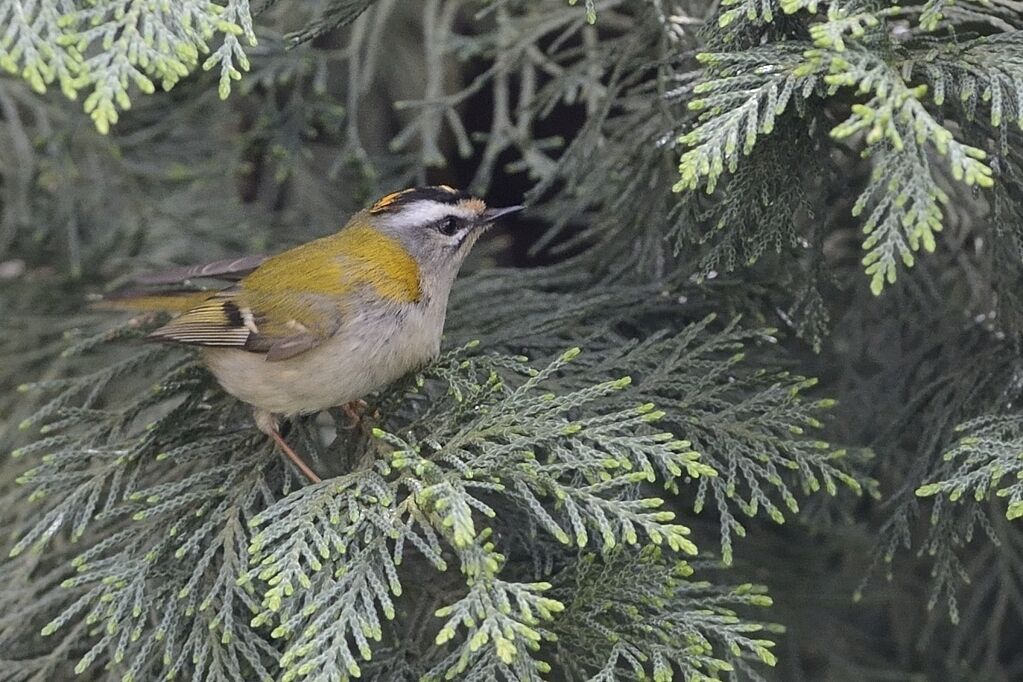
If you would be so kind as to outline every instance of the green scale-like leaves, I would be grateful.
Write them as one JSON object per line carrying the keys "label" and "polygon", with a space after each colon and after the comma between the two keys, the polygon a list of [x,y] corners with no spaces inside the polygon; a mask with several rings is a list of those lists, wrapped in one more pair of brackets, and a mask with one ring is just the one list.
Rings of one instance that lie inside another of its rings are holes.
{"label": "green scale-like leaves", "polygon": [[683,154],[680,164],[680,179],[675,186],[675,191],[689,190],[704,185],[708,193],[713,192],[719,178],[727,171],[735,171],[742,157],[752,153],[759,137],[773,132],[776,118],[785,112],[795,97],[806,98],[811,94],[817,80],[812,75],[798,76],[794,68],[802,60],[802,48],[798,43],[779,49],[733,53],[706,53],[699,56],[702,63],[710,65],[719,76],[695,86],[694,91],[698,96],[689,103],[689,109],[700,112],[695,126],[679,140],[690,149]]}
{"label": "green scale-like leaves", "polygon": [[[759,591],[719,589],[692,582],[680,556],[697,552],[687,527],[678,523],[656,488],[678,493],[691,481],[716,480],[719,473],[673,431],[691,428],[707,446],[730,444],[714,454],[752,486],[750,514],[760,505],[774,508],[754,480],[763,474],[794,505],[771,457],[756,464],[740,438],[708,422],[733,399],[710,388],[738,357],[715,370],[685,348],[706,334],[707,321],[676,337],[593,358],[572,349],[539,370],[516,356],[480,355],[475,342],[449,353],[418,380],[382,398],[381,407],[392,411],[368,440],[351,433],[336,440],[333,461],[353,461],[351,470],[302,488],[234,401],[216,391],[206,394],[207,379],[193,362],[145,349],[97,375],[39,383],[24,390],[56,395],[25,425],[43,424],[44,435],[15,454],[42,461],[20,477],[43,508],[2,569],[11,577],[32,574],[40,551],[66,558],[53,577],[56,615],[24,593],[16,601],[27,623],[37,624],[54,655],[75,645],[80,673],[107,666],[126,680],[205,676],[217,680],[341,680],[366,674],[405,628],[413,628],[420,676],[474,679],[545,679],[556,669],[649,671],[662,679],[671,669],[716,678],[745,658],[774,664],[768,641],[751,638],[762,626],[744,620],[720,604],[767,605]],[[567,614],[596,606],[582,573],[643,571],[670,590],[614,625],[624,638],[594,657],[573,658],[558,642],[575,641],[587,651],[611,628]],[[653,396],[672,404],[673,375],[687,365],[705,374],[699,419],[672,418],[642,398]],[[660,372],[643,369],[643,379],[613,378],[616,366],[669,352],[679,349]],[[811,479],[847,476],[822,461],[805,460],[799,445],[785,455]],[[754,407],[765,399],[755,397],[735,413],[761,413],[769,421],[814,420],[799,410]],[[664,618],[659,641],[681,638],[691,643],[681,649],[642,642],[645,618]],[[733,497],[742,506],[735,480],[719,491],[724,523]],[[701,353],[712,353],[744,337],[730,333],[704,342]],[[520,569],[537,550],[547,568],[530,581]],[[96,342],[120,335],[108,333],[77,343],[75,353],[105,352]],[[768,421],[745,429],[763,429],[765,446],[773,437]],[[110,393],[116,382],[140,393]],[[303,449],[318,447],[297,430]],[[414,617],[412,604],[434,615]],[[145,377],[164,367],[153,385]]]}
{"label": "green scale-like leaves", "polygon": [[[775,659],[773,628],[749,617],[772,600],[740,572],[769,583],[780,606],[766,618],[791,624],[777,677],[873,673],[895,660],[940,680],[963,668],[991,678],[1011,645],[1019,580],[1017,426],[1010,416],[976,420],[950,439],[951,426],[976,414],[1013,414],[1018,400],[1000,379],[1018,341],[1020,14],[1013,0],[926,0],[913,4],[823,0],[432,2],[20,2],[0,2],[0,54],[16,76],[0,82],[0,130],[11,160],[0,172],[0,269],[4,317],[0,438],[18,445],[2,495],[9,556],[0,567],[0,679],[95,679],[486,680],[757,679]],[[326,480],[306,486],[251,426],[248,409],[225,396],[196,362],[134,344],[143,331],[131,325],[83,339],[96,322],[79,297],[147,264],[272,251],[325,233],[376,195],[405,186],[445,179],[502,202],[531,183],[524,231],[496,230],[478,245],[451,300],[446,344],[481,338],[370,401],[368,430],[346,429],[328,414],[294,423],[286,437]],[[945,649],[917,629],[904,642],[876,625],[886,616],[911,628],[922,576],[932,587],[931,601],[971,624]],[[855,619],[845,605],[874,540],[897,589],[867,592]],[[873,446],[888,505],[853,497],[874,487],[851,466],[863,449],[833,447],[827,440]],[[31,92],[52,85],[81,94],[103,138],[64,99]],[[252,59],[237,99],[220,105],[201,65],[219,73],[223,95]],[[890,565],[902,544],[916,550],[927,567]],[[783,331],[743,329],[705,316],[713,311]],[[523,262],[527,246],[546,267],[523,271],[488,267]],[[954,330],[975,327],[978,341],[956,355]],[[918,428],[900,412],[954,412]],[[820,375],[841,404],[819,397],[810,375]],[[58,359],[62,332],[83,342]],[[790,332],[804,336],[825,354],[814,357]],[[972,597],[957,605],[958,588],[969,577]],[[160,85],[175,92],[140,99]],[[927,304],[904,305],[911,290]]]}
{"label": "green scale-like leaves", "polygon": [[[773,132],[776,120],[795,100],[801,112],[812,106],[814,112],[845,96],[844,88],[854,88],[858,101],[851,105],[851,115],[829,131],[834,141],[865,143],[864,155],[873,159],[873,175],[853,208],[853,216],[865,216],[864,264],[875,295],[896,278],[899,263],[912,266],[916,250],[934,251],[949,197],[945,172],[952,181],[970,187],[989,188],[995,182],[988,151],[959,141],[933,108],[945,104],[948,90],[958,94],[968,121],[979,106],[989,107],[992,125],[999,126],[1006,114],[1018,119],[1021,77],[1019,40],[1015,32],[983,37],[949,48],[919,39],[879,52],[878,46],[890,41],[909,10],[898,5],[880,9],[869,3],[831,3],[825,16],[807,26],[813,45],[794,40],[777,41],[759,48],[700,54],[707,72],[687,107],[698,115],[680,141],[684,147],[676,191],[703,189],[712,194],[727,171],[734,173],[744,157],[755,153],[758,139]],[[817,3],[783,2],[780,7],[786,14],[817,13]],[[929,6],[922,19],[924,31],[937,28],[940,9]],[[771,19],[751,9],[744,15],[769,24]],[[721,16],[722,29],[728,27],[738,7]],[[909,79],[918,73],[927,83],[914,85]]]}
{"label": "green scale-like leaves", "polygon": [[943,456],[947,465],[941,473],[944,478],[917,488],[917,496],[947,495],[952,502],[971,496],[978,502],[986,500],[994,493],[997,497],[1007,499],[1006,517],[1011,520],[1023,515],[1023,421],[1018,414],[999,417],[989,416],[976,419],[961,425],[958,430],[966,434]]}
{"label": "green scale-like leaves", "polygon": [[502,521],[493,507],[500,505],[515,518],[529,517],[558,542],[584,548],[593,544],[608,551],[622,544],[664,544],[674,551],[696,552],[685,527],[670,523],[674,514],[659,510],[662,500],[634,495],[635,483],[656,477],[648,462],[657,462],[660,477],[714,475],[713,469],[699,463],[687,444],[666,435],[642,433],[660,414],[646,406],[574,419],[631,382],[618,380],[559,395],[542,392],[542,386],[578,353],[574,350],[540,372],[529,370],[527,379],[512,390],[495,371],[511,359],[491,364],[484,384],[462,386],[458,393],[471,392],[472,413],[437,415],[403,430],[405,437],[378,430],[379,459],[369,468],[294,493],[252,520],[260,528],[249,548],[257,565],[244,579],[266,584],[263,608],[252,624],[279,623],[271,634],[292,639],[281,661],[287,679],[308,676],[326,679],[359,674],[358,658],[371,659],[371,640],[381,640],[381,620],[395,618],[394,599],[403,595],[401,566],[407,550],[414,547],[437,571],[445,571],[452,552],[465,578],[468,594],[437,612],[448,620],[436,637],[438,645],[452,641],[460,627],[467,629],[452,671],[464,670],[486,644],[502,665],[513,665],[520,647],[535,648],[543,637],[533,626],[561,610],[560,603],[532,595],[544,586],[507,583],[498,578],[507,559],[486,524]]}
{"label": "green scale-like leaves", "polygon": [[[119,117],[119,111],[131,107],[130,89],[134,87],[144,94],[153,94],[156,81],[167,91],[201,64],[204,71],[220,67],[220,96],[228,97],[231,81],[241,78],[241,71],[249,68],[242,41],[253,47],[256,43],[248,0],[229,0],[221,5],[211,0],[186,0],[170,3],[160,0],[117,0],[110,2],[75,0],[24,3],[17,0],[0,1],[0,24],[6,27],[0,35],[0,67],[23,76],[38,93],[56,83],[67,97],[74,100],[79,92],[87,92],[83,106],[100,132],[106,133]],[[212,50],[212,41],[219,40],[220,45]]]}

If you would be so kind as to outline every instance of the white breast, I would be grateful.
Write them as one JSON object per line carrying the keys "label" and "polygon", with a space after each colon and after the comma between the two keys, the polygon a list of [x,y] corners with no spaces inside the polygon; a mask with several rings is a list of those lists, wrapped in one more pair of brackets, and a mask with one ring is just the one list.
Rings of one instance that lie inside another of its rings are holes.
{"label": "white breast", "polygon": [[447,301],[436,300],[426,304],[368,304],[358,316],[346,317],[339,332],[322,344],[300,355],[279,362],[267,362],[264,355],[236,349],[204,348],[203,355],[211,371],[229,393],[261,410],[286,416],[319,411],[358,399],[389,384],[409,372],[425,364],[438,354]]}

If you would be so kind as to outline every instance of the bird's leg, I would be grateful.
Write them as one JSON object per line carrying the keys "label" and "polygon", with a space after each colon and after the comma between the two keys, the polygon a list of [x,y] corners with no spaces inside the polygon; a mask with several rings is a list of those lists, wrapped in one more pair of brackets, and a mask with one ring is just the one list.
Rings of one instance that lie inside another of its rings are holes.
{"label": "bird's leg", "polygon": [[356,428],[362,420],[363,414],[368,407],[368,403],[364,400],[359,399],[343,404],[342,409],[351,422],[343,428],[350,430]]}
{"label": "bird's leg", "polygon": [[273,429],[269,434],[281,450],[296,466],[312,483],[320,483],[322,480],[303,460],[286,442],[277,429]]}
{"label": "bird's leg", "polygon": [[256,411],[255,420],[258,428],[270,437],[293,464],[313,483],[319,483],[323,481],[285,441],[279,430],[276,418],[271,413]]}

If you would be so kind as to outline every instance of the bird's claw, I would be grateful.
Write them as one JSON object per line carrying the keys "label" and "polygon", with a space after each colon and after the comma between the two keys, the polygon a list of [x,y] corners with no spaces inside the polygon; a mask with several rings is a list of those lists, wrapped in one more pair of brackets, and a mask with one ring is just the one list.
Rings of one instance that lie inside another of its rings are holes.
{"label": "bird's claw", "polygon": [[360,426],[365,413],[369,408],[368,404],[365,400],[360,399],[349,402],[343,405],[342,409],[350,422],[342,427],[347,430],[352,430]]}

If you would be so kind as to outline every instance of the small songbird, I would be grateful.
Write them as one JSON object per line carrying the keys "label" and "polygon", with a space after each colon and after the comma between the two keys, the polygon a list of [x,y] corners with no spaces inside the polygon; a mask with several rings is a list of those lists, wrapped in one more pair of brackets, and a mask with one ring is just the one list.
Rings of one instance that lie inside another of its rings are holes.
{"label": "small songbird", "polygon": [[[150,288],[112,296],[106,300],[120,308],[181,313],[149,335],[149,339],[199,347],[203,360],[226,391],[254,408],[255,422],[312,482],[320,479],[285,441],[279,430],[279,420],[355,402],[435,358],[439,351],[449,293],[464,259],[483,231],[497,219],[524,207],[488,208],[482,200],[444,185],[409,189],[384,196],[367,209],[357,212],[340,231],[270,257],[255,256],[178,269],[135,279]],[[197,278],[217,278],[236,282],[223,290],[181,293],[181,284]]]}

